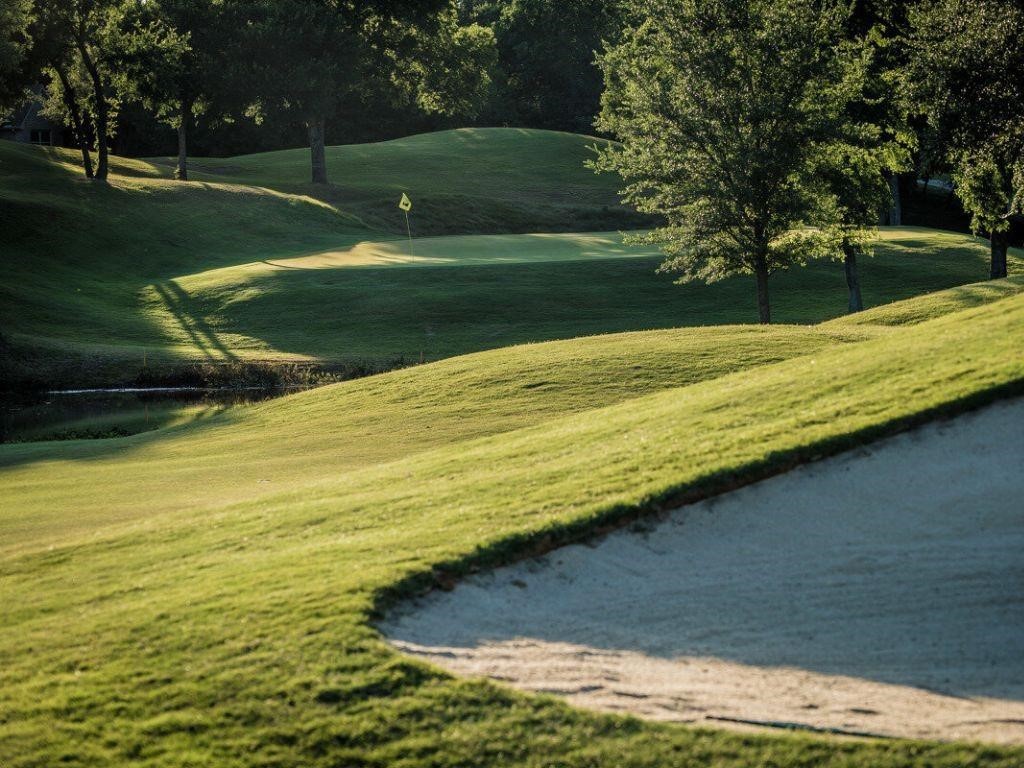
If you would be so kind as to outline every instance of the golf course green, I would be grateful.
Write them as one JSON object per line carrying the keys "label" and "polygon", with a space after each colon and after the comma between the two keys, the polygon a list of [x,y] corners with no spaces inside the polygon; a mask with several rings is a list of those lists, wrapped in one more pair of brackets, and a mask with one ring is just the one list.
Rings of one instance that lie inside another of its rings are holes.
{"label": "golf course green", "polygon": [[[336,203],[315,198],[295,179],[302,159],[298,150],[199,163],[211,181],[174,182],[160,164],[118,159],[110,184],[100,189],[77,177],[70,151],[0,144],[0,221],[11,244],[0,252],[0,264],[8,278],[0,287],[0,328],[19,359],[18,377],[70,386],[117,384],[135,380],[143,370],[172,370],[196,362],[310,363],[329,367],[368,362],[378,368],[523,343],[611,332],[755,321],[749,278],[733,278],[711,285],[674,286],[672,276],[655,272],[660,259],[653,247],[624,244],[616,226],[614,179],[594,174],[581,165],[594,139],[550,132],[490,129],[446,132],[379,144],[334,148],[331,158],[345,171],[326,196],[346,199]],[[964,235],[912,228],[883,229],[875,258],[861,266],[865,302],[871,306],[983,279],[987,257],[984,244]],[[783,323],[813,323],[843,314],[846,297],[841,265],[824,261],[773,278],[776,318]],[[414,195],[414,222],[444,218],[462,231],[497,232],[508,200],[517,201],[531,234],[454,235],[407,239],[383,223],[367,224],[366,194],[394,213],[401,188]],[[588,211],[606,231],[547,234],[546,212],[559,196]],[[446,173],[460,174],[459,200],[445,196]],[[462,197],[486,215],[486,222],[467,215]]]}
{"label": "golf course green", "polygon": [[[174,182],[165,161],[116,160],[109,186],[77,179],[68,152],[0,143],[0,225],[7,233],[1,258],[0,329],[22,376],[67,378],[70,370],[112,382],[132,378],[142,366],[255,361],[328,365],[363,360],[420,364],[246,406],[195,410],[155,430],[127,437],[0,444],[0,764],[6,768],[114,765],[159,767],[348,766],[411,768],[422,766],[827,766],[837,768],[1014,768],[1024,763],[1024,748],[690,728],[575,710],[555,697],[526,695],[484,680],[460,679],[398,654],[373,625],[396,599],[451,585],[458,576],[537,553],[927,421],[1024,392],[1024,278],[986,281],[986,245],[967,235],[908,227],[882,229],[874,257],[861,264],[866,312],[847,317],[842,265],[823,261],[771,277],[776,326],[758,326],[751,278],[677,287],[651,247],[623,242],[630,215],[617,205],[614,182],[581,166],[593,139],[551,132],[491,129],[448,132],[328,151],[336,184],[317,190],[302,182],[309,156],[297,150],[194,163],[194,181]],[[404,190],[414,201],[412,244],[395,204]],[[1024,266],[1019,251],[1011,256],[1011,276]]]}

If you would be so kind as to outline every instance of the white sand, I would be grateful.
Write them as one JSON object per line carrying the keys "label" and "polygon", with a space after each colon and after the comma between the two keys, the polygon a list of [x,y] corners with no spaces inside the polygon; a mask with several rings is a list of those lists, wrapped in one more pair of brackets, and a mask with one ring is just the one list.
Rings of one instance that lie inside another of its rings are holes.
{"label": "white sand", "polygon": [[732,720],[792,724],[882,735],[1024,744],[1024,399],[914,431],[676,511],[644,531],[618,532],[593,545],[577,545],[461,583],[452,593],[437,593],[395,612],[381,628],[397,647],[461,674],[490,677],[523,689],[563,695],[576,705],[658,719],[720,725]]}

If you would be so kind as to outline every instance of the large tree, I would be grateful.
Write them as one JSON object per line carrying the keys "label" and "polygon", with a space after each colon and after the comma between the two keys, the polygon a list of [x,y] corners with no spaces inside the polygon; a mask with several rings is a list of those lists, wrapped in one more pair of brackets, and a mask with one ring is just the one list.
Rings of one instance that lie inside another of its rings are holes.
{"label": "large tree", "polygon": [[0,0],[0,114],[4,113],[21,99],[28,85],[23,71],[26,55],[30,47],[29,25],[31,20],[31,0]]}
{"label": "large tree", "polygon": [[[137,80],[147,76],[157,58],[178,56],[184,48],[184,41],[153,18],[148,4],[125,0],[69,0],[59,3],[36,0],[34,5],[35,27],[39,30],[35,42],[43,47],[31,55],[48,63],[51,72],[60,83],[59,92],[67,103],[68,112],[74,121],[76,112],[89,114],[95,127],[97,160],[93,177],[99,181],[106,181],[109,170],[109,142],[112,135],[119,95],[130,91]],[[76,73],[88,88],[76,88]],[[85,134],[82,125],[75,125],[80,137]],[[89,170],[87,155],[83,151],[87,175]]]}
{"label": "large tree", "polygon": [[[311,178],[313,183],[328,183],[326,156],[326,121],[329,116],[336,114],[340,105],[357,100],[364,81],[380,76],[380,68],[402,58],[391,54],[384,46],[416,45],[411,33],[407,40],[395,32],[403,25],[428,25],[440,23],[440,13],[450,7],[448,0],[256,0],[233,0],[236,9],[240,7],[248,15],[247,28],[255,79],[259,93],[258,105],[261,110],[284,110],[298,117],[306,126],[311,154]],[[400,71],[389,74],[401,78]]]}
{"label": "large tree", "polygon": [[966,210],[972,215],[974,229],[989,234],[991,246],[990,277],[996,279],[1007,275],[1007,254],[1011,217],[1024,211],[1024,44],[1024,4],[1019,0],[934,0],[913,10],[912,64],[907,81],[908,89],[935,128],[952,166],[954,183]]}
{"label": "large tree", "polygon": [[901,56],[893,53],[895,21],[884,14],[893,13],[892,3],[885,0],[869,0],[856,5],[847,25],[846,55],[860,57],[858,65],[848,68],[837,103],[847,105],[832,139],[815,145],[818,153],[811,167],[812,179],[822,184],[821,198],[831,210],[822,217],[836,232],[848,290],[848,312],[863,310],[858,264],[860,258],[871,254],[877,223],[898,225],[900,212],[898,173],[911,166],[912,153],[917,147],[917,138],[907,121],[904,101],[899,98],[894,71]]}
{"label": "large tree", "polygon": [[87,178],[93,178],[94,172],[91,151],[94,134],[93,119],[90,107],[91,101],[88,97],[90,85],[74,44],[63,10],[51,4],[37,3],[30,31],[33,42],[30,54],[26,58],[28,76],[34,83],[49,82],[43,113],[51,118],[70,126],[82,156],[83,169]]}
{"label": "large tree", "polygon": [[511,119],[531,126],[579,132],[589,131],[600,106],[600,97],[603,87],[602,74],[594,59],[606,41],[616,41],[626,25],[623,0],[509,0],[496,8],[483,8],[477,12],[484,21],[489,15],[495,17],[493,25],[498,42],[500,66],[505,78],[503,89]]}
{"label": "large tree", "polygon": [[717,280],[737,273],[755,274],[759,319],[770,323],[769,274],[816,256],[834,253],[835,231],[827,217],[834,208],[811,169],[822,145],[841,137],[850,72],[861,60],[848,54],[842,33],[849,9],[839,3],[806,0],[635,0],[635,12],[645,20],[601,58],[606,84],[598,126],[622,140],[604,151],[597,166],[620,173],[626,183],[624,198],[644,212],[661,214],[668,222],[651,236],[662,244],[668,258],[663,268],[682,273],[681,280]]}
{"label": "large tree", "polygon": [[143,77],[136,79],[136,92],[161,121],[175,129],[177,136],[177,160],[175,177],[180,180],[188,179],[188,135],[197,118],[211,109],[211,104],[225,91],[231,75],[240,70],[236,63],[229,60],[228,52],[237,34],[233,21],[224,11],[224,5],[217,0],[159,0],[154,6],[154,14],[168,28],[174,31],[184,43],[177,55],[156,57]]}

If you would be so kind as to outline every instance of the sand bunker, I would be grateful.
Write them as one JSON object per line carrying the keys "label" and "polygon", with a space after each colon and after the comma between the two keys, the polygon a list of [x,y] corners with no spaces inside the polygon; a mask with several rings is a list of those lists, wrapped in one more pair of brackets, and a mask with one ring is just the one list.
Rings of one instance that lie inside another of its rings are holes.
{"label": "sand bunker", "polygon": [[676,511],[644,531],[620,531],[595,544],[566,547],[544,557],[469,580],[450,593],[437,593],[397,611],[381,628],[398,648],[464,675],[487,676],[526,690],[560,694],[579,706],[683,722],[790,724],[849,732],[934,739],[965,739],[1024,745],[1024,399],[905,434]]}

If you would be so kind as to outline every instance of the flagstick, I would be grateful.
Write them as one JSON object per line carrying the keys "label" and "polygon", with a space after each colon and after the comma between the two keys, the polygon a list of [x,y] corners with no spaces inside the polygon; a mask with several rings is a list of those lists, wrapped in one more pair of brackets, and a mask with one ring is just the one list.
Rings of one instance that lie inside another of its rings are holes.
{"label": "flagstick", "polygon": [[411,229],[408,211],[404,211],[407,225],[407,231],[409,239],[410,252],[410,256],[413,257],[413,241],[411,235]]}

